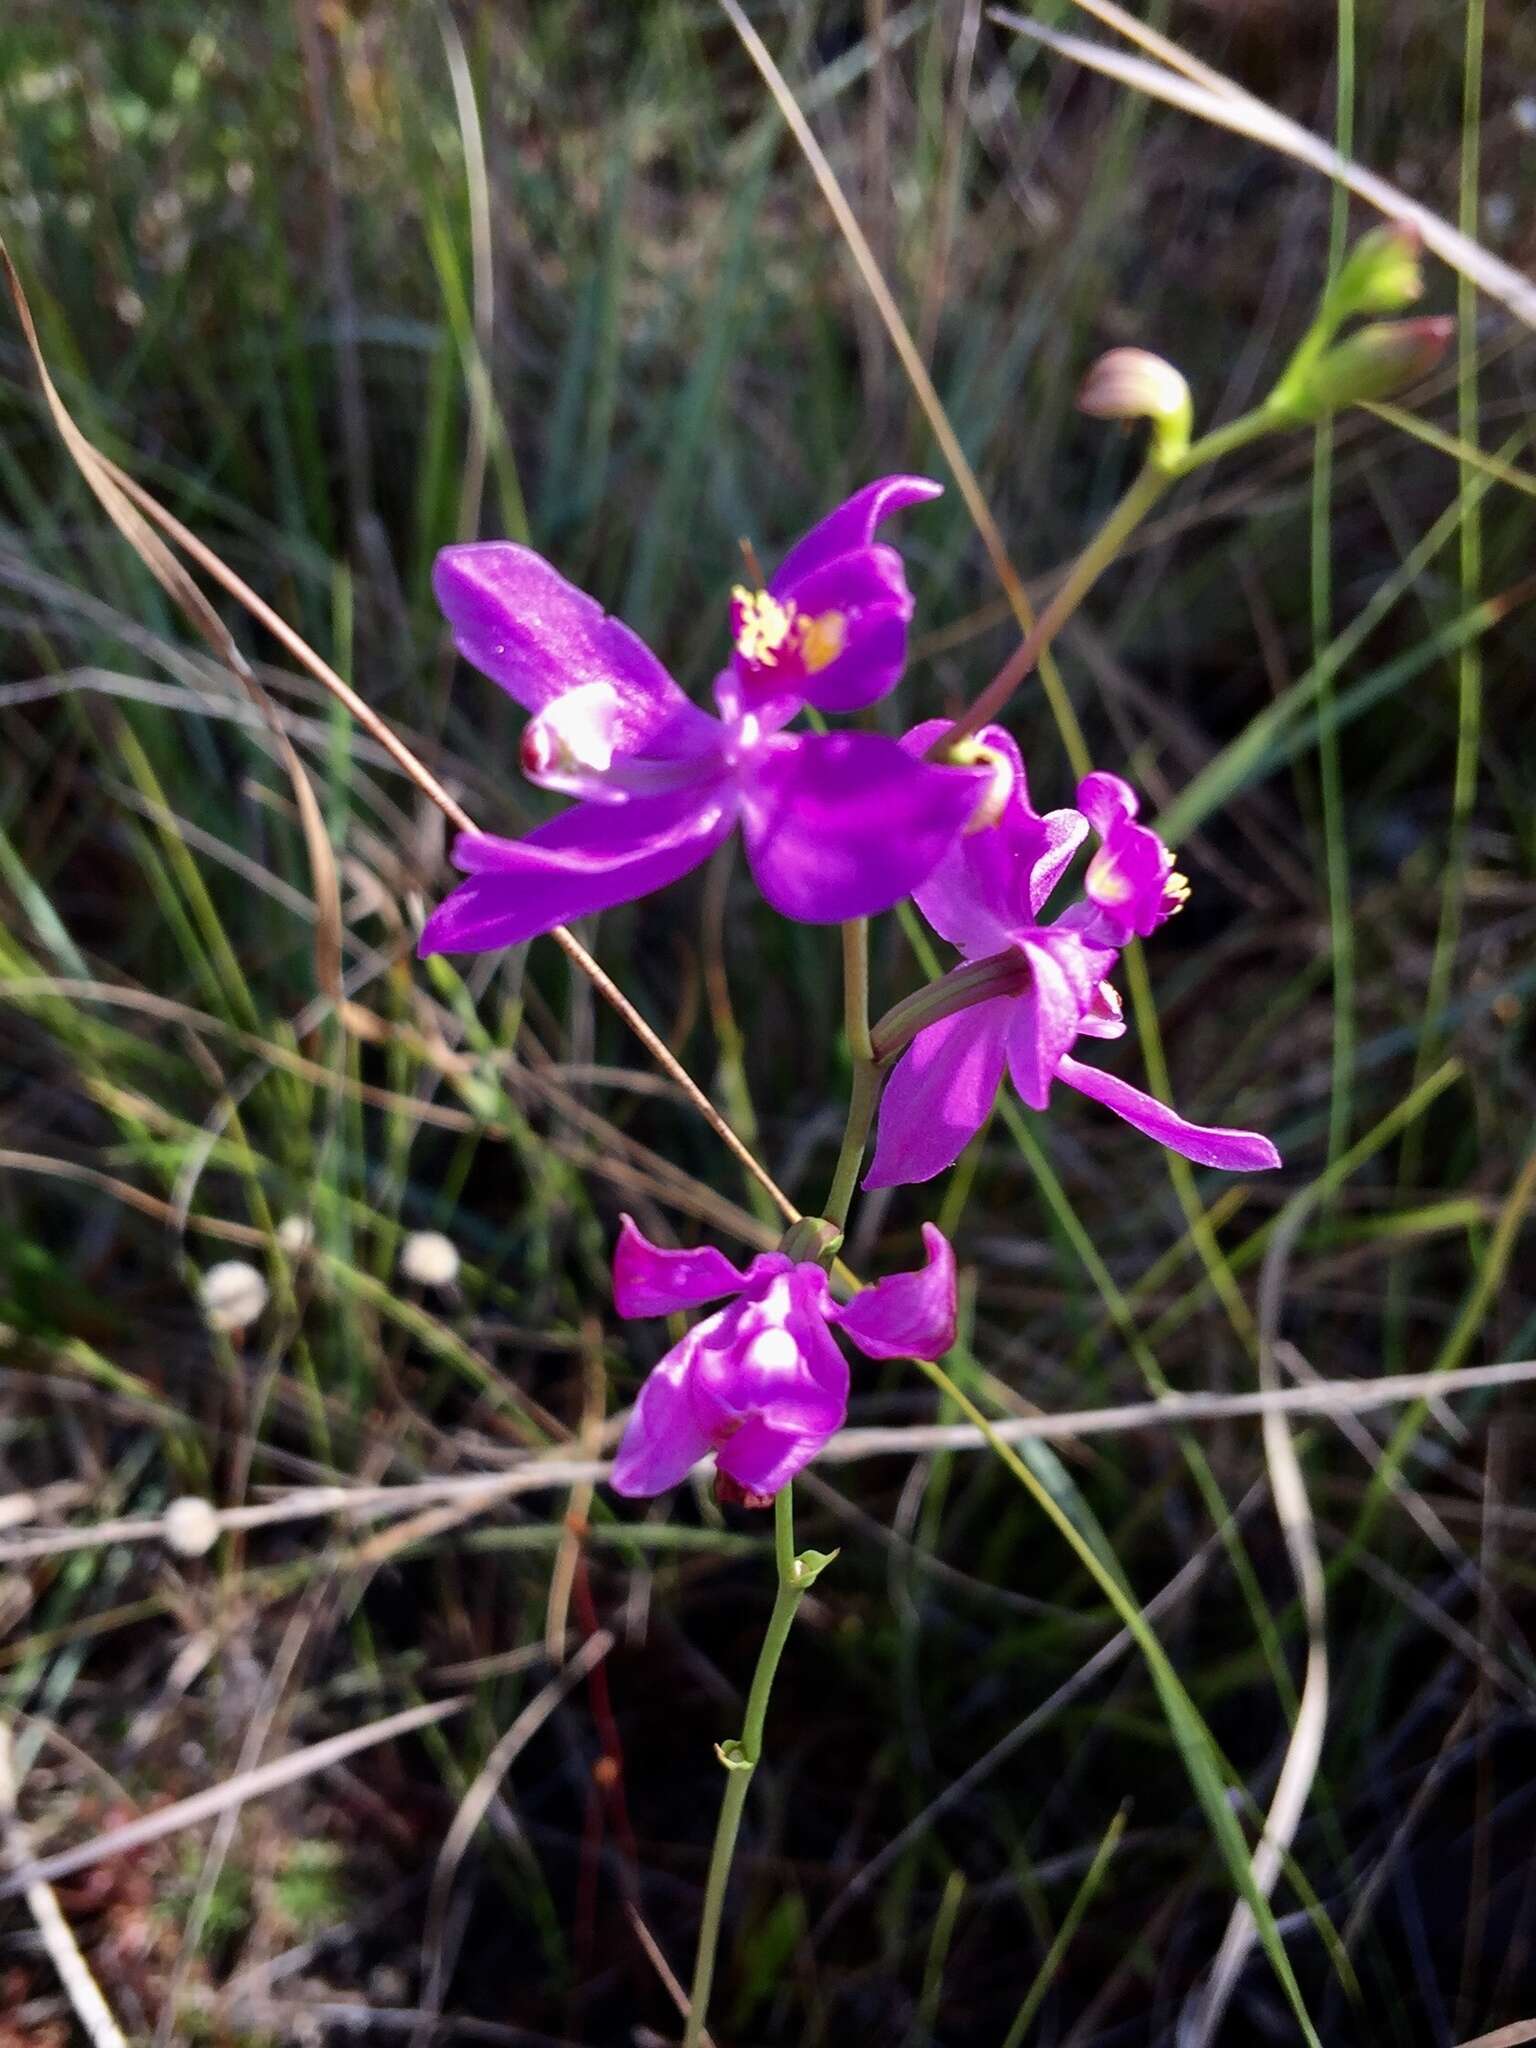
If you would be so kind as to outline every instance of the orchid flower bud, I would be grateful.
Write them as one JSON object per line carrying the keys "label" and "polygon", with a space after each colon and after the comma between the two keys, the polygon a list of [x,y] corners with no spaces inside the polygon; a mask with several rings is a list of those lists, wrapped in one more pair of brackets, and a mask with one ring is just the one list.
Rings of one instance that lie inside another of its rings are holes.
{"label": "orchid flower bud", "polygon": [[1422,234],[1412,222],[1398,221],[1372,230],[1360,238],[1348,253],[1324,303],[1333,328],[1356,315],[1400,313],[1420,298],[1424,288],[1420,259],[1423,247]]}
{"label": "orchid flower bud", "polygon": [[1077,409],[1094,418],[1127,420],[1146,419],[1151,424],[1154,455],[1168,468],[1177,464],[1188,450],[1193,420],[1191,393],[1181,373],[1164,359],[1140,348],[1124,347],[1109,350],[1089,368],[1076,398]]}
{"label": "orchid flower bud", "polygon": [[843,1231],[828,1219],[817,1216],[803,1216],[783,1234],[778,1249],[783,1255],[795,1261],[830,1266],[843,1244]]}
{"label": "orchid flower bud", "polygon": [[1369,403],[1388,398],[1418,383],[1442,360],[1454,332],[1455,322],[1448,317],[1431,317],[1405,321],[1373,323],[1356,331],[1287,381],[1282,398],[1284,410],[1296,421],[1314,420],[1351,405]]}

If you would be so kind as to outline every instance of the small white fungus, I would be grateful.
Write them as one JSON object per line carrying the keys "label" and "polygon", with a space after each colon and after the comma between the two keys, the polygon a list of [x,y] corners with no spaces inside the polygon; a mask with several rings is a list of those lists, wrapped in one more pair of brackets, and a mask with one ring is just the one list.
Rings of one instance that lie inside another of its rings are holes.
{"label": "small white fungus", "polygon": [[167,1508],[163,1520],[164,1539],[168,1548],[180,1556],[191,1558],[207,1555],[218,1539],[219,1523],[216,1511],[208,1501],[196,1496],[185,1496],[172,1501]]}
{"label": "small white fungus", "polygon": [[246,1262],[233,1260],[216,1264],[201,1277],[200,1292],[204,1312],[212,1328],[228,1333],[237,1333],[246,1329],[260,1317],[269,1299],[268,1283],[258,1270]]}
{"label": "small white fungus", "polygon": [[1526,93],[1515,100],[1511,110],[1515,124],[1520,131],[1527,135],[1536,135],[1536,95]]}
{"label": "small white fungus", "polygon": [[292,1215],[281,1219],[276,1230],[277,1243],[289,1254],[298,1254],[310,1249],[314,1240],[313,1224],[309,1217],[298,1215]]}
{"label": "small white fungus", "polygon": [[422,1231],[409,1234],[402,1245],[399,1262],[401,1274],[416,1285],[441,1289],[451,1287],[459,1274],[460,1258],[457,1249],[447,1236],[438,1231]]}

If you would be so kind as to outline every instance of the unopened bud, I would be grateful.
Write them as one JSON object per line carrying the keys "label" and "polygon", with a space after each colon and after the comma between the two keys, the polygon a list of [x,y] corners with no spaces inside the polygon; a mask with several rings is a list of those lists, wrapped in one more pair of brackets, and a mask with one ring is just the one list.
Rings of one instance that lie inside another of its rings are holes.
{"label": "unopened bud", "polygon": [[1428,317],[1409,321],[1377,323],[1359,329],[1306,368],[1285,394],[1285,408],[1296,420],[1314,420],[1353,404],[1369,403],[1391,397],[1421,381],[1441,362],[1455,330],[1455,321],[1446,317]]}
{"label": "unopened bud", "polygon": [[779,1245],[780,1252],[798,1263],[830,1264],[843,1243],[843,1232],[829,1219],[806,1215],[797,1220],[785,1233]]}
{"label": "unopened bud", "polygon": [[1420,260],[1423,244],[1421,232],[1411,222],[1399,221],[1371,230],[1360,239],[1347,254],[1326,302],[1334,326],[1356,315],[1401,312],[1419,299],[1424,289]]}
{"label": "unopened bud", "polygon": [[1095,418],[1127,420],[1146,419],[1151,423],[1155,451],[1165,462],[1177,462],[1188,449],[1193,417],[1190,389],[1179,371],[1162,358],[1140,348],[1124,347],[1108,351],[1090,367],[1077,394],[1077,409]]}

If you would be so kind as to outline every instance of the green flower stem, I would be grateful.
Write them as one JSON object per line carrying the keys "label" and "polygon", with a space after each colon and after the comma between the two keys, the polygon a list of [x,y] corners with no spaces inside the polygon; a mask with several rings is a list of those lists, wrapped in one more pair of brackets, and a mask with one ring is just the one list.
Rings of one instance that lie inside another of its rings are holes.
{"label": "green flower stem", "polygon": [[718,1747],[727,1776],[707,1877],[683,2048],[700,2048],[712,1985],[724,1900],[747,1790],[762,1752],[764,1728],[772,1685],[796,1611],[821,1562],[802,1564],[795,1554],[792,1489],[787,1483],[774,1498],[776,1560],[779,1586],[750,1689],[742,1734],[737,1742]]}
{"label": "green flower stem", "polygon": [[[1073,564],[1058,589],[1009,660],[977,698],[928,751],[928,760],[946,760],[954,747],[996,717],[1021,682],[1028,676],[1134,531],[1172,484],[1265,434],[1297,423],[1289,410],[1269,399],[1252,411],[1198,439],[1176,457],[1153,446],[1135,480]],[[1081,778],[1091,767],[1080,740],[1067,746],[1074,773]]]}
{"label": "green flower stem", "polygon": [[872,1046],[869,1019],[868,919],[849,920],[842,927],[845,1029],[853,1066],[853,1078],[843,1140],[823,1215],[840,1229],[844,1228],[884,1077]]}
{"label": "green flower stem", "polygon": [[[944,760],[955,745],[991,721],[1037,664],[1061,628],[1077,610],[1102,573],[1116,557],[1127,538],[1169,487],[1174,475],[1155,454],[1150,456],[1132,485],[1073,564],[1060,586],[1008,661],[965,712],[929,750],[928,759]],[[1076,776],[1089,772],[1087,756],[1071,763]]]}

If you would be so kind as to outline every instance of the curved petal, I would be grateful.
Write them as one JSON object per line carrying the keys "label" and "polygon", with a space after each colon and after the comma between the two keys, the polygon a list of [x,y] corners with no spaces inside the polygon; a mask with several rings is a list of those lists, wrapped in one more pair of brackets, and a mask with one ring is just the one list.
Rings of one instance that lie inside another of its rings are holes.
{"label": "curved petal", "polygon": [[832,559],[869,544],[878,525],[897,510],[941,496],[944,487],[933,480],[913,475],[892,475],[866,485],[807,532],[788,552],[768,586],[774,595],[784,595],[794,583]]}
{"label": "curved petal", "polygon": [[1084,880],[1085,895],[1122,934],[1133,932],[1142,937],[1150,936],[1188,895],[1188,883],[1173,874],[1174,856],[1155,832],[1135,822],[1140,804],[1135,790],[1121,778],[1106,772],[1094,772],[1080,780],[1076,798],[1101,842],[1088,867]]}
{"label": "curved petal", "polygon": [[925,1266],[917,1271],[888,1276],[861,1291],[852,1301],[831,1311],[843,1330],[867,1355],[881,1359],[911,1357],[936,1360],[949,1350],[955,1341],[957,1315],[955,1258],[947,1238],[932,1224],[923,1225],[923,1237],[928,1256]]}
{"label": "curved petal", "polygon": [[702,1246],[689,1250],[667,1249],[649,1242],[626,1212],[621,1218],[621,1228],[613,1259],[613,1293],[616,1312],[627,1319],[662,1315],[737,1293],[748,1284],[748,1273],[735,1267],[715,1246]]}
{"label": "curved petal", "polygon": [[869,1189],[926,1181],[952,1164],[991,1111],[1004,1070],[1007,1037],[1016,998],[997,997],[947,1018],[919,1033],[892,1071],[881,1101],[875,1156],[862,1185]]}
{"label": "curved petal", "polygon": [[1170,1108],[1117,1077],[1064,1056],[1058,1065],[1057,1078],[1095,1100],[1164,1146],[1200,1164],[1233,1171],[1262,1171],[1279,1167],[1282,1162],[1278,1151],[1268,1138],[1250,1131],[1205,1127],[1189,1123]]}
{"label": "curved petal", "polygon": [[806,1464],[847,1415],[849,1366],[826,1326],[826,1277],[815,1266],[785,1264],[711,1321],[707,1335],[693,1348],[688,1392],[694,1421],[717,1449],[718,1468],[750,1495],[770,1496]]}
{"label": "curved petal", "polygon": [[1022,1100],[1039,1111],[1047,1106],[1051,1081],[1062,1058],[1076,1041],[1083,1017],[1096,1000],[1098,983],[1093,961],[1076,934],[1068,932],[1038,932],[1019,942],[1031,969],[1030,985],[1016,1001],[1007,1047],[1009,1071]]}
{"label": "curved petal", "polygon": [[764,1411],[785,1422],[803,1411],[808,1423],[819,1423],[829,1409],[846,1405],[848,1365],[826,1326],[828,1300],[825,1276],[817,1267],[780,1260],[777,1269],[760,1275],[739,1300],[710,1320],[711,1335],[695,1354],[691,1394],[696,1418],[714,1441],[724,1441],[750,1412]]}
{"label": "curved petal", "polygon": [[538,712],[573,688],[596,683],[610,685],[618,702],[611,733],[615,752],[640,751],[667,758],[705,752],[719,742],[715,722],[690,701],[640,639],[533,550],[509,541],[446,547],[437,557],[433,578],[435,596],[452,627],[459,653],[531,711]]}
{"label": "curved petal", "polygon": [[1139,811],[1139,799],[1133,787],[1122,778],[1107,771],[1093,771],[1080,780],[1076,793],[1077,804],[1099,838],[1106,838],[1118,823],[1135,820]]}
{"label": "curved petal", "polygon": [[925,878],[960,833],[985,785],[985,771],[934,766],[912,760],[894,740],[876,734],[778,735],[750,754],[740,767],[741,813],[749,863],[765,898],[783,915],[806,922],[838,922],[887,910]]}
{"label": "curved petal", "polygon": [[759,1414],[752,1416],[717,1453],[717,1467],[749,1497],[749,1504],[765,1502],[795,1478],[814,1458],[842,1422],[847,1405],[823,1427],[805,1429],[793,1422]]}
{"label": "curved petal", "polygon": [[[939,934],[974,958],[1002,949],[1014,934],[1032,925],[1085,835],[1088,821],[1071,808],[1038,815],[1030,801],[1025,768],[1015,740],[1003,728],[989,725],[977,737],[996,757],[982,816],[997,810],[991,822],[963,833],[914,895],[923,916]],[[927,720],[902,737],[902,748],[920,758],[948,727],[947,720]]]}
{"label": "curved petal", "polygon": [[486,835],[463,835],[454,848],[454,860],[472,876],[441,904],[427,921],[417,946],[420,954],[491,951],[526,941],[574,919],[645,896],[698,866],[730,831],[736,810],[731,785],[718,782],[659,797],[637,798],[621,805],[579,803],[518,841]]}
{"label": "curved petal", "polygon": [[786,596],[794,601],[801,638],[797,690],[803,699],[825,712],[847,713],[877,701],[895,686],[906,662],[908,625],[914,608],[899,555],[893,548],[878,544],[829,560],[787,587]]}
{"label": "curved petal", "polygon": [[710,1442],[693,1415],[688,1393],[692,1348],[706,1325],[701,1325],[663,1357],[645,1380],[623,1435],[609,1481],[617,1493],[632,1497],[658,1494],[678,1484],[710,1448]]}

